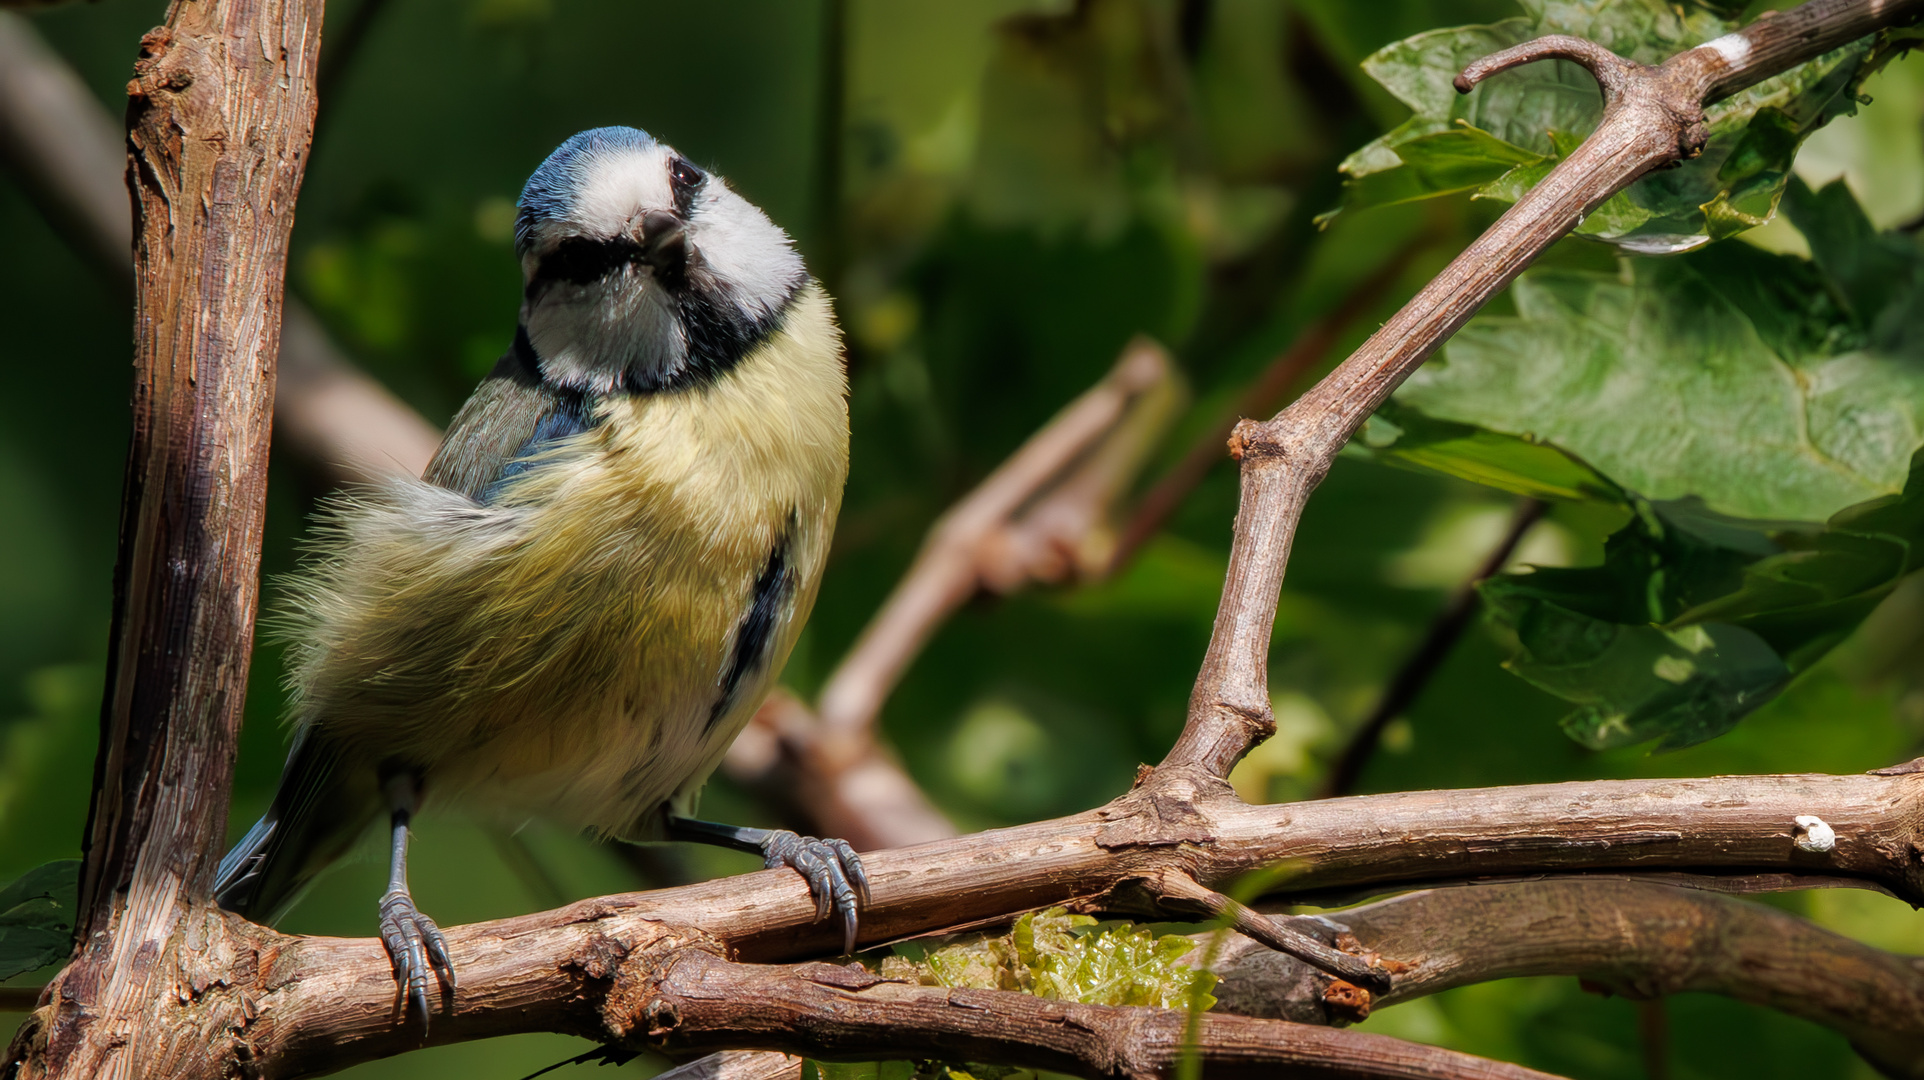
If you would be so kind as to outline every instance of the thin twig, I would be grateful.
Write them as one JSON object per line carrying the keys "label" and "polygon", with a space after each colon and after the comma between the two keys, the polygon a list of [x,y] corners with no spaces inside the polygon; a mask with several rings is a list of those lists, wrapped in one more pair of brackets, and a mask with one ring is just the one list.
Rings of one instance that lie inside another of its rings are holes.
{"label": "thin twig", "polygon": [[1503,570],[1528,532],[1541,520],[1548,507],[1543,501],[1527,497],[1519,499],[1505,534],[1469,578],[1458,586],[1431,624],[1422,641],[1392,677],[1371,713],[1354,732],[1325,779],[1318,796],[1324,798],[1351,793],[1389,724],[1410,707],[1451,652],[1477,609],[1476,585]]}
{"label": "thin twig", "polygon": [[823,687],[816,712],[830,739],[856,735],[871,727],[884,700],[936,627],[989,579],[1008,590],[1024,566],[1006,564],[984,566],[996,540],[1020,511],[1031,505],[1118,430],[1136,403],[1170,382],[1172,366],[1164,349],[1145,338],[1128,346],[1108,376],[1064,409],[934,525],[915,561]]}
{"label": "thin twig", "polygon": [[1267,915],[1201,885],[1184,872],[1168,872],[1152,880],[1151,886],[1161,903],[1172,910],[1219,919],[1236,932],[1304,962],[1335,977],[1345,979],[1378,994],[1389,991],[1391,984],[1390,972],[1362,957],[1347,953],[1298,928],[1297,923],[1309,921]]}
{"label": "thin twig", "polygon": [[1665,999],[1661,998],[1637,1000],[1639,1042],[1646,1080],[1670,1080],[1669,1047],[1670,1043],[1669,1026]]}
{"label": "thin twig", "polygon": [[803,1073],[803,1058],[776,1051],[720,1051],[658,1074],[653,1080],[800,1080]]}

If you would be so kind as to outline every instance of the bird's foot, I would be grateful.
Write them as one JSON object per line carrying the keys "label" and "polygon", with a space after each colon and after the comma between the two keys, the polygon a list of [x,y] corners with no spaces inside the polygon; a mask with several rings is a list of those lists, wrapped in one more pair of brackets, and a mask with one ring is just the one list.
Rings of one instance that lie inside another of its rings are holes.
{"label": "bird's foot", "polygon": [[860,858],[846,841],[802,836],[789,830],[773,830],[760,845],[767,868],[790,867],[803,876],[816,903],[818,921],[838,913],[844,932],[845,953],[854,953],[857,928],[857,908],[869,903],[869,887]]}
{"label": "bird's foot", "polygon": [[443,933],[431,919],[418,910],[407,891],[391,891],[382,898],[380,906],[380,933],[385,948],[391,960],[396,980],[403,992],[407,1010],[419,1013],[425,1031],[430,1021],[429,977],[430,969],[450,995],[455,990],[456,980]]}

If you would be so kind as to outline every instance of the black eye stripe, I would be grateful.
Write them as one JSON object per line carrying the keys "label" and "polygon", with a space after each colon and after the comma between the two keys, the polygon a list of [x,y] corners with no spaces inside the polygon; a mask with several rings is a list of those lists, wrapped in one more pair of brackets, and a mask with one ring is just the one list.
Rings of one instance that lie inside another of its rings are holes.
{"label": "black eye stripe", "polygon": [[624,238],[604,239],[581,237],[568,237],[559,242],[554,249],[541,258],[531,284],[555,281],[563,281],[578,285],[594,282],[638,256],[641,250],[633,241]]}
{"label": "black eye stripe", "polygon": [[689,215],[694,199],[708,179],[708,174],[685,159],[677,156],[670,163],[671,188],[677,212],[685,219]]}

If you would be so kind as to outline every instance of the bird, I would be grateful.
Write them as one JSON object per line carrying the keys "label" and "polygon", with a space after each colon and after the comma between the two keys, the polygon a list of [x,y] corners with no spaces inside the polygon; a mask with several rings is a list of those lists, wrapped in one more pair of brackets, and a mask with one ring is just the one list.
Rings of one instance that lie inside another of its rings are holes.
{"label": "bird", "polygon": [[839,916],[849,953],[870,887],[859,857],[846,842],[696,819],[697,795],[782,668],[815,601],[848,469],[847,371],[832,301],[778,225],[720,178],[637,127],[600,127],[569,137],[532,173],[518,200],[514,237],[524,287],[513,342],[461,408],[421,478],[394,477],[330,499],[275,625],[288,646],[290,750],[269,809],[219,863],[214,892],[221,907],[270,924],[385,816],[392,872],[377,913],[404,1009],[428,1021],[430,970],[451,1003],[457,980],[442,930],[413,902],[406,875],[410,823],[426,804],[555,821],[620,841],[695,840],[754,853],[803,874],[822,919]]}

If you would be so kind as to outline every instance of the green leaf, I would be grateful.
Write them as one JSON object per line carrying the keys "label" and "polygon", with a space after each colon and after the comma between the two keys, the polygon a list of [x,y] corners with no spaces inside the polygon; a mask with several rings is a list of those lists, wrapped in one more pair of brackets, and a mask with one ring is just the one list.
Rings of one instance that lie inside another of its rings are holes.
{"label": "green leaf", "polygon": [[[1345,159],[1344,210],[1470,191],[1483,198],[1513,202],[1543,177],[1589,133],[1601,117],[1601,96],[1591,75],[1565,60],[1533,63],[1491,78],[1467,95],[1457,95],[1451,81],[1468,61],[1545,34],[1562,33],[1588,38],[1642,63],[1654,63],[1736,29],[1729,4],[1703,3],[1682,7],[1656,0],[1541,0],[1523,4],[1527,17],[1492,24],[1432,31],[1388,46],[1363,62],[1368,73],[1415,112],[1407,122]],[[1579,225],[1578,233],[1650,253],[1681,251],[1761,225],[1773,214],[1800,142],[1831,119],[1855,111],[1857,88],[1878,63],[1868,41],[1845,46],[1707,108],[1708,143],[1701,156],[1645,178],[1609,199]]]}
{"label": "green leaf", "polygon": [[1924,567],[1924,454],[1919,455],[1904,493],[1841,511],[1821,532],[1780,532],[1768,538],[1728,528],[1707,536],[1688,522],[1648,508],[1610,540],[1602,566],[1501,575],[1481,585],[1493,625],[1512,647],[1508,667],[1530,682],[1580,706],[1562,722],[1572,737],[1595,749],[1661,738],[1661,749],[1695,744],[1725,732],[1852,632],[1906,575]]}
{"label": "green leaf", "polygon": [[1570,272],[1527,273],[1514,287],[1517,316],[1481,316],[1456,335],[1438,361],[1417,371],[1396,399],[1428,416],[1555,445],[1624,488],[1650,500],[1695,500],[1713,514],[1760,522],[1820,523],[1849,506],[1902,491],[1912,454],[1924,443],[1924,367],[1914,360],[1868,353],[1810,263],[1737,245],[1674,259],[1627,259],[1621,276]]}
{"label": "green leaf", "polygon": [[43,968],[66,957],[71,952],[80,861],[61,860],[33,868],[0,890],[0,980]]}
{"label": "green leaf", "polygon": [[1517,494],[1540,498],[1625,504],[1627,498],[1616,484],[1580,460],[1548,444],[1471,425],[1440,420],[1392,401],[1368,421],[1354,452],[1383,462],[1443,474]]}
{"label": "green leaf", "polygon": [[1364,432],[1359,453],[1542,497],[1611,501],[1635,511],[1598,566],[1498,576],[1481,587],[1495,628],[1511,647],[1510,670],[1578,707],[1562,723],[1573,738],[1598,748],[1658,739],[1664,748],[1690,745],[1726,731],[1851,633],[1904,576],[1924,567],[1924,337],[1914,326],[1924,285],[1924,254],[1908,236],[1876,233],[1841,184],[1814,192],[1792,181],[1785,204],[1813,246],[1812,262],[1728,244],[1666,259],[1625,257],[1620,274],[1540,272],[1518,280],[1515,315],[1479,317],[1447,345],[1443,361],[1420,371]]}

